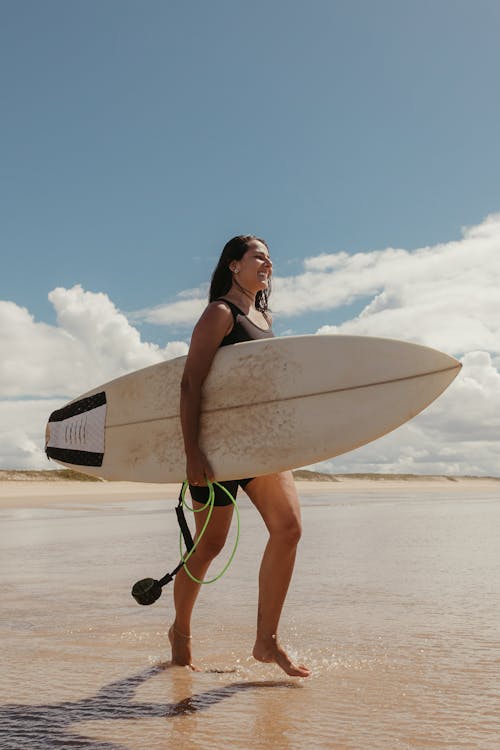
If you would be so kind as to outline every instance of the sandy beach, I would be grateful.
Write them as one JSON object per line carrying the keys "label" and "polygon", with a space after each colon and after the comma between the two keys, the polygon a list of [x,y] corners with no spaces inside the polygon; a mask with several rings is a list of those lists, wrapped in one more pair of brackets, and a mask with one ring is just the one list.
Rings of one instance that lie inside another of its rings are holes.
{"label": "sandy beach", "polygon": [[[174,508],[179,486],[75,481],[4,474],[0,481],[0,565],[3,593],[0,626],[3,654],[0,684],[0,750],[53,750],[54,746],[85,750],[160,750],[188,746],[197,750],[215,750],[226,744],[238,750],[304,750],[373,750],[402,749],[497,750],[500,733],[498,663],[500,640],[500,482],[494,479],[334,477],[327,481],[297,481],[303,512],[304,533],[279,633],[285,647],[314,671],[308,680],[290,680],[274,665],[259,664],[250,656],[255,631],[258,567],[267,536],[262,521],[242,492],[239,498],[241,531],[237,554],[227,574],[215,584],[202,589],[193,624],[193,651],[200,672],[170,667],[167,631],[172,619],[172,585],[152,607],[139,607],[130,594],[131,584],[145,576],[160,577],[179,560],[178,531]],[[223,566],[232,539],[212,572]]]}
{"label": "sandy beach", "polygon": [[89,482],[67,481],[21,480],[0,480],[0,507],[6,508],[11,507],[46,507],[53,505],[68,503],[81,503],[98,498],[107,502],[138,501],[152,499],[162,499],[175,500],[179,492],[179,485],[140,484],[131,482]]}

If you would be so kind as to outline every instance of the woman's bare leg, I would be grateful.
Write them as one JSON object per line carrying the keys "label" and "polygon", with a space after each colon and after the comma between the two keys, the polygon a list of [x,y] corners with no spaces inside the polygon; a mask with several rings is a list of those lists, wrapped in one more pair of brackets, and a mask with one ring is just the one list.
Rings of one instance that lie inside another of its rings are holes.
{"label": "woman's bare leg", "polygon": [[[191,618],[193,610],[201,585],[192,580],[182,568],[177,574],[174,580],[174,602],[176,615],[175,620],[169,631],[169,638],[172,650],[172,663],[193,668],[191,657]],[[233,508],[233,504],[226,506],[215,506],[208,526],[196,550],[190,558],[187,564],[190,571],[194,577],[203,580],[210,564],[224,546],[231,523]],[[196,536],[198,536],[206,520],[207,510],[195,512]],[[199,504],[194,502],[194,507],[203,507]]]}
{"label": "woman's bare leg", "polygon": [[257,624],[257,634],[253,654],[257,660],[265,662],[276,662],[288,675],[305,677],[309,676],[310,670],[303,665],[295,665],[284,650],[279,644],[277,634],[279,621],[293,571],[297,545],[301,535],[301,519],[300,506],[291,471],[254,478],[244,489],[261,514],[270,535],[262,560],[259,576],[259,594]]}

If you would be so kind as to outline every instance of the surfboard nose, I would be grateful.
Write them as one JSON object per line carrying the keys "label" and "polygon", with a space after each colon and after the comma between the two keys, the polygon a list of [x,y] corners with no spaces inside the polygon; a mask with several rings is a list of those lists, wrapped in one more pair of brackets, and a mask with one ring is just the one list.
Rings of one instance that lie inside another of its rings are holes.
{"label": "surfboard nose", "polygon": [[428,351],[427,358],[428,356],[427,366],[431,369],[438,371],[445,371],[449,370],[451,375],[454,371],[453,379],[458,374],[462,367],[462,363],[454,357],[440,350],[429,347],[423,347],[423,351]]}
{"label": "surfboard nose", "polygon": [[452,356],[438,349],[432,347],[422,346],[423,351],[427,350],[430,356],[434,356],[437,360],[436,364],[440,364],[440,365],[443,370],[448,368],[457,370],[457,372],[462,368],[462,364],[459,360]]}
{"label": "surfboard nose", "polygon": [[444,376],[448,375],[446,388],[455,380],[462,368],[462,364],[459,360],[452,356],[439,350],[431,348],[427,348],[430,354],[434,357],[433,368],[436,374],[441,372]]}

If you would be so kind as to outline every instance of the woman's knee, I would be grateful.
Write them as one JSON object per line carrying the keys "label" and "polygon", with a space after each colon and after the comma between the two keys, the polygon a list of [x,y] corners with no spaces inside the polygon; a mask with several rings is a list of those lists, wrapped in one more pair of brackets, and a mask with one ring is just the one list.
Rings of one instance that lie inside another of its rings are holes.
{"label": "woman's knee", "polygon": [[208,536],[205,534],[200,540],[196,548],[195,554],[204,559],[211,560],[217,556],[221,552],[225,545],[226,540],[226,536],[218,535]]}
{"label": "woman's knee", "polygon": [[244,489],[261,514],[270,535],[271,539],[291,547],[296,546],[300,540],[302,531],[300,506],[291,473],[284,473],[263,477],[257,477]]}
{"label": "woman's knee", "polygon": [[302,525],[300,519],[294,515],[287,518],[282,519],[281,523],[275,524],[269,529],[271,539],[291,547],[297,546],[300,540],[302,533]]}

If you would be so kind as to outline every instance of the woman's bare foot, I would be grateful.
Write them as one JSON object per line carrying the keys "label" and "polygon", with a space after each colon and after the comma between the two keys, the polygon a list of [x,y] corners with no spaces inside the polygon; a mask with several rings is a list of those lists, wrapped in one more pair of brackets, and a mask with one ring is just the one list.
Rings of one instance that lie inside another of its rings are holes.
{"label": "woman's bare foot", "polygon": [[191,635],[186,635],[178,631],[173,624],[168,631],[168,635],[171,646],[172,654],[172,664],[180,666],[187,666],[194,671],[200,671],[191,663]]}
{"label": "woman's bare foot", "polygon": [[306,677],[311,676],[311,671],[305,665],[295,665],[281,646],[277,643],[277,637],[274,635],[268,640],[257,638],[253,651],[254,658],[259,661],[269,663],[275,663],[286,672],[289,676]]}

